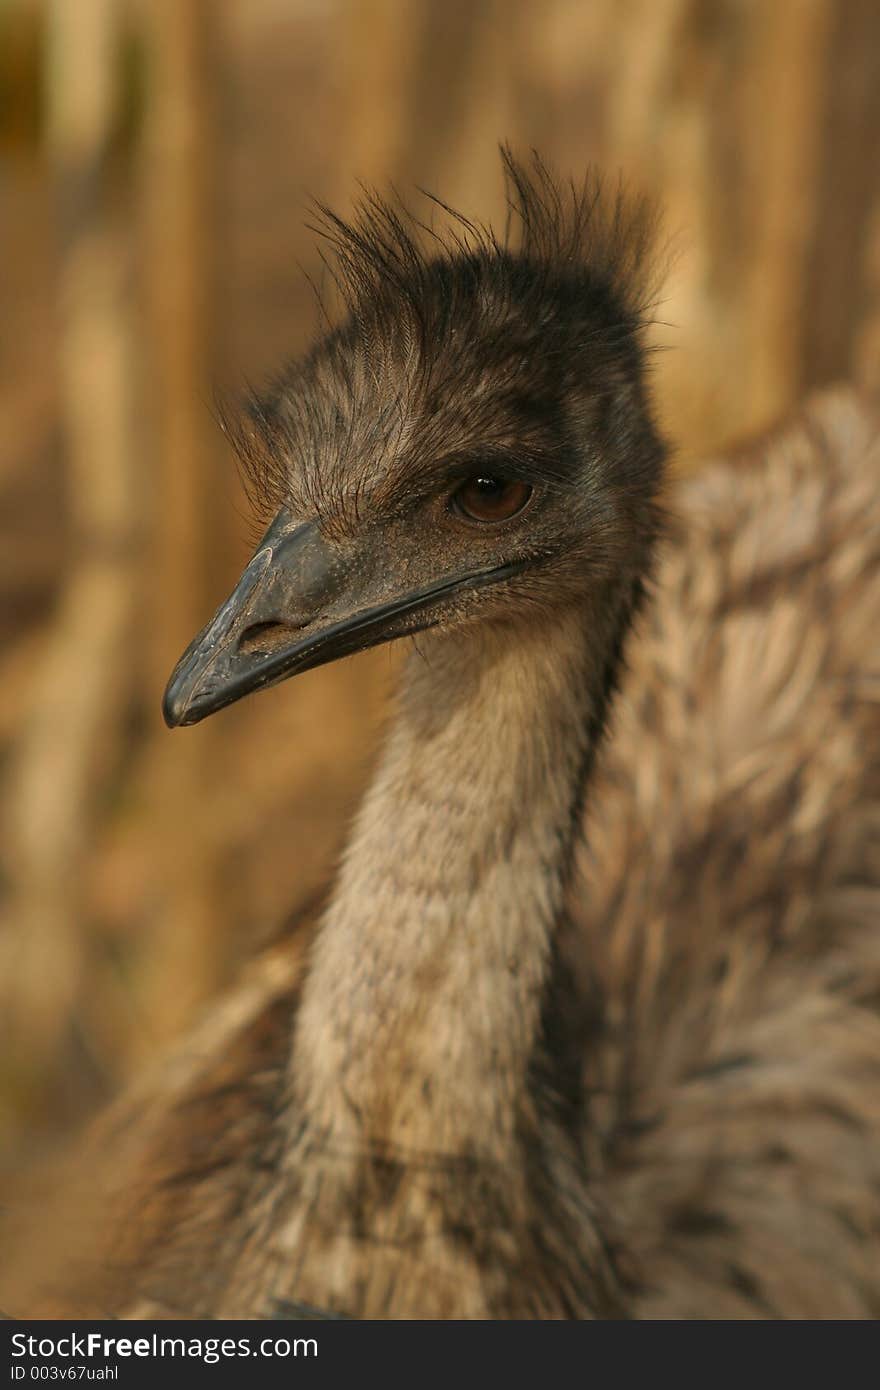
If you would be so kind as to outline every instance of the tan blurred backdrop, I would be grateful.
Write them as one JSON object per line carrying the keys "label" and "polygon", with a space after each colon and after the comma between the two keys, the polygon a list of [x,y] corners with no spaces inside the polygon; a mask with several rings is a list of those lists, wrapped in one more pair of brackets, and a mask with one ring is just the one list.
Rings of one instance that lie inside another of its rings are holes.
{"label": "tan blurred backdrop", "polygon": [[231,458],[213,416],[213,395],[258,380],[306,343],[317,318],[307,278],[321,267],[307,218],[310,195],[347,210],[360,178],[409,193],[420,183],[477,218],[503,217],[497,141],[538,148],[557,169],[579,175],[589,160],[662,198],[678,250],[657,330],[656,382],[664,426],[679,448],[679,467],[774,419],[809,386],[844,375],[880,379],[880,7],[875,0],[0,0],[0,777],[0,1166],[15,1166],[62,1135],[155,1053],[325,879],[370,766],[395,655],[388,650],[310,675],[182,733],[164,731],[158,701],[173,660],[230,586],[253,538]]}

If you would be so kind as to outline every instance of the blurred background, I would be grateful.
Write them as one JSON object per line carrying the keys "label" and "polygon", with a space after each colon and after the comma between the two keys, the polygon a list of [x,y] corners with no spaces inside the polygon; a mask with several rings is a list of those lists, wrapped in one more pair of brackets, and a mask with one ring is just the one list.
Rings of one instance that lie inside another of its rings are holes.
{"label": "blurred background", "polygon": [[880,381],[880,7],[875,0],[0,0],[0,1171],[18,1166],[65,1135],[161,1048],[324,883],[369,770],[397,657],[388,649],[310,674],[187,731],[169,735],[159,719],[160,694],[176,656],[231,586],[255,538],[230,454],[214,416],[214,392],[234,393],[303,348],[318,321],[308,276],[321,272],[307,204],[315,196],[346,212],[361,180],[414,197],[419,183],[479,219],[504,218],[497,141],[538,148],[558,170],[579,175],[590,160],[661,198],[678,251],[655,333],[657,398],[681,468],[775,419],[811,386],[845,376]]}

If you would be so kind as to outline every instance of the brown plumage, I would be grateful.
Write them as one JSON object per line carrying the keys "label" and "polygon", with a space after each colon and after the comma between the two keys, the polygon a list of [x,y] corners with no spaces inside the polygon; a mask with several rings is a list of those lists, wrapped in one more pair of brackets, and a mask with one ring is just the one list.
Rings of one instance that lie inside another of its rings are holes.
{"label": "brown plumage", "polygon": [[[387,746],[321,921],[268,954],[182,1050],[107,1117],[94,1136],[90,1172],[102,1226],[87,1260],[69,1255],[39,1270],[54,1312],[265,1317],[290,1301],[370,1317],[878,1316],[880,1293],[880,406],[845,389],[812,399],[793,422],[745,452],[712,464],[664,499],[670,519],[645,605],[639,599],[654,547],[663,450],[650,419],[639,337],[645,314],[645,212],[567,190],[507,159],[525,237],[516,251],[459,222],[463,244],[422,252],[410,226],[376,203],[353,229],[335,222],[350,318],[261,402],[239,437],[258,491],[282,510],[237,592],[183,659],[165,701],[171,722],[189,723],[241,694],[356,647],[425,629],[409,659]],[[20,1274],[4,1295],[10,1312],[25,1312]],[[468,520],[470,506],[506,515]]]}

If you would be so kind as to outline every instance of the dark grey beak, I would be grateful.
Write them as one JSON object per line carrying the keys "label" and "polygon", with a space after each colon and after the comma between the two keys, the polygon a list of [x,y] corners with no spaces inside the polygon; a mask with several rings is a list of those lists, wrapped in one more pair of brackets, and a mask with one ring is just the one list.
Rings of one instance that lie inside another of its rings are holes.
{"label": "dark grey beak", "polygon": [[[395,595],[388,587],[367,581],[354,550],[347,554],[326,542],[314,522],[297,526],[283,509],[263,538],[234,591],[184,653],[171,676],[163,700],[163,716],[168,727],[194,724],[250,693],[275,684],[295,674],[435,624],[444,598],[461,588],[474,588],[503,579],[524,567],[517,563],[445,579],[419,590]],[[357,606],[357,597],[367,598],[363,606]]]}
{"label": "dark grey beak", "polygon": [[163,715],[169,727],[195,723],[254,690],[263,688],[311,664],[307,658],[315,643],[297,640],[297,634],[316,618],[344,583],[338,558],[329,551],[314,524],[295,526],[283,510],[272,524],[231,595],[185,651],[170,678],[163,700]]}

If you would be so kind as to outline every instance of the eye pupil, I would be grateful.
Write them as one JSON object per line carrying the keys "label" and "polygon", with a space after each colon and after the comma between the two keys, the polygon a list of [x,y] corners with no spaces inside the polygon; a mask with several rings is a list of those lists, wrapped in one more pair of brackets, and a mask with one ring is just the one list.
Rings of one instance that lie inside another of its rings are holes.
{"label": "eye pupil", "polygon": [[523,510],[532,495],[532,486],[520,481],[484,474],[469,478],[459,489],[452,499],[454,509],[468,519],[488,523],[509,520]]}

